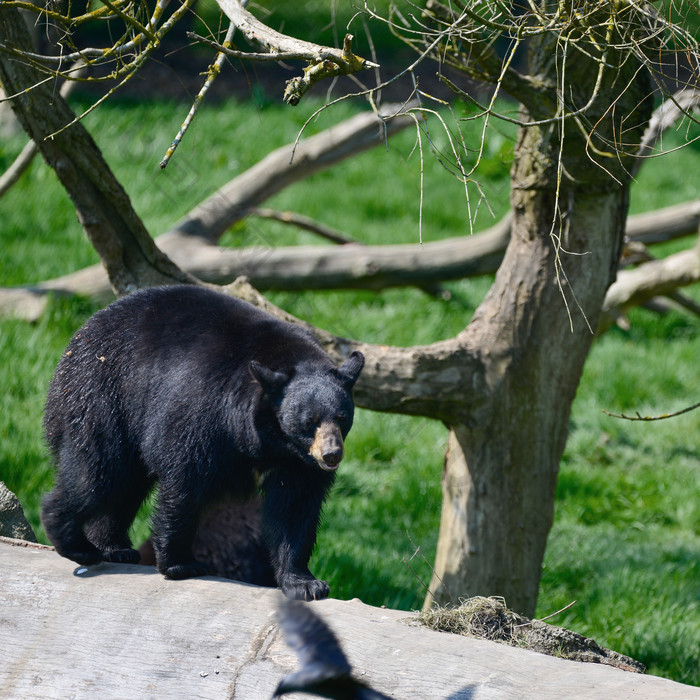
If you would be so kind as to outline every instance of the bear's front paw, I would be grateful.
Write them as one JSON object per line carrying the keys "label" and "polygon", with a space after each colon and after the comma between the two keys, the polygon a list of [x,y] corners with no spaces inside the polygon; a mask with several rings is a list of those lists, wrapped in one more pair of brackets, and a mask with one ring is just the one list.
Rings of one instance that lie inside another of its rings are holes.
{"label": "bear's front paw", "polygon": [[289,577],[288,579],[281,582],[281,588],[283,592],[288,598],[307,601],[324,599],[328,597],[330,589],[328,583],[324,581],[312,578],[308,579],[301,579],[298,577]]}
{"label": "bear's front paw", "polygon": [[192,560],[187,562],[176,564],[162,569],[159,567],[160,572],[168,579],[179,580],[195,577],[208,575],[210,572],[208,566],[200,561]]}

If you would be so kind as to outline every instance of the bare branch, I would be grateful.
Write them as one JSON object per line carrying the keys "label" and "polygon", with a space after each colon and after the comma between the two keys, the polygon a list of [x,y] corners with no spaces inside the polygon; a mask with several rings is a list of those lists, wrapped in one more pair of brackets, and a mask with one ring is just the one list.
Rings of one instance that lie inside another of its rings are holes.
{"label": "bare branch", "polygon": [[601,411],[605,414],[611,417],[634,421],[656,421],[676,417],[687,413],[700,407],[700,403],[695,404],[680,410],[666,414],[662,414],[655,416],[643,416],[638,412],[636,412],[635,416],[630,416],[623,414],[612,413],[604,409]]}
{"label": "bare branch", "polygon": [[[0,198],[14,185],[29,166],[38,152],[38,148],[34,141],[30,140],[25,146],[12,164],[0,178]],[[78,62],[69,69],[70,74],[77,77],[85,73],[85,66],[84,62]],[[64,98],[68,97],[75,87],[75,82],[67,81],[61,86],[60,93]]]}
{"label": "bare branch", "polygon": [[[225,59],[225,55],[221,50],[209,68],[206,81],[196,96],[192,105],[178,133],[160,163],[160,168],[164,170],[192,122],[208,91],[219,74]],[[235,28],[232,22],[228,28],[222,48],[227,48],[232,40]]]}
{"label": "bare branch", "polygon": [[359,241],[349,238],[338,231],[309,217],[290,211],[280,211],[267,208],[253,208],[248,213],[248,215],[280,222],[285,224],[289,224],[316,234],[332,242],[340,245],[355,244],[362,244]]}
{"label": "bare branch", "polygon": [[700,249],[697,245],[690,249],[674,254],[662,259],[647,262],[632,270],[623,270],[618,273],[617,279],[610,287],[606,295],[598,329],[599,334],[625,313],[627,309],[644,303],[654,297],[671,293],[680,287],[689,285],[700,281]]}
{"label": "bare branch", "polygon": [[414,124],[413,118],[400,113],[403,105],[384,105],[378,114],[371,112],[362,113],[342,123],[303,141],[295,148],[294,144],[289,144],[274,150],[258,163],[223,187],[193,210],[172,228],[168,235],[194,235],[214,242],[234,223],[247,214],[249,210],[288,185],[374,145],[400,130]]}
{"label": "bare branch", "polygon": [[[45,160],[55,171],[75,205],[79,220],[107,270],[116,294],[123,294],[143,286],[156,284],[194,281],[191,276],[177,268],[155,245],[132,206],[128,196],[106,164],[96,144],[81,123],[77,123],[74,114],[62,96],[54,91],[32,64],[14,60],[7,54],[0,51],[0,81],[8,93],[15,96],[11,103],[19,122],[37,145]],[[0,33],[7,45],[20,52],[31,47],[31,38],[18,9],[0,6]]]}
{"label": "bare branch", "polygon": [[[489,21],[481,16],[472,25],[466,26],[466,18],[475,19],[466,7],[462,6],[459,12],[438,0],[428,0],[425,7],[426,16],[431,17],[444,31],[444,27],[451,25],[453,29],[448,34],[444,43],[437,53],[440,61],[445,63],[477,80],[499,85],[510,95],[525,105],[532,116],[539,119],[551,117],[556,110],[553,86],[542,84],[532,77],[520,73],[505,62],[493,49],[493,40],[483,32],[489,29]],[[515,28],[513,24],[497,26],[491,25],[491,30],[512,32]]]}
{"label": "bare branch", "polygon": [[632,216],[628,218],[626,230],[626,239],[636,241],[649,245],[679,238],[697,233],[700,222],[700,199],[663,208],[642,214]]}
{"label": "bare branch", "polygon": [[13,163],[10,166],[0,177],[0,197],[3,195],[15,184],[30,165],[38,152],[37,146],[31,139],[24,147]]}

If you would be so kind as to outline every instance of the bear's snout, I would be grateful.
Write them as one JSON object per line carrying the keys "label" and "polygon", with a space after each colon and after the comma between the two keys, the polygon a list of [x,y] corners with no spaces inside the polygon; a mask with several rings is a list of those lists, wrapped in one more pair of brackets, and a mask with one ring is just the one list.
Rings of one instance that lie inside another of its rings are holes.
{"label": "bear's snout", "polygon": [[314,440],[310,449],[310,453],[322,469],[329,471],[334,471],[338,466],[344,455],[344,447],[342,435],[339,426],[330,422],[325,422],[318,427],[316,431]]}

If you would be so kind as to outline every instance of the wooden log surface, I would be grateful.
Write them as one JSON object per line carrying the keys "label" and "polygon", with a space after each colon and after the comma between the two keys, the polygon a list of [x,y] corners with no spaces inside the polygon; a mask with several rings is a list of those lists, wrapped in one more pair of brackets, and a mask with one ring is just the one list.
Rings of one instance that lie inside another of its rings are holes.
{"label": "wooden log surface", "polygon": [[[58,556],[51,548],[25,543],[23,547],[0,540],[0,698],[174,698],[178,700],[203,698],[269,699],[281,678],[300,664],[281,636],[274,613],[281,595],[278,590],[258,588],[211,577],[169,582],[151,568],[132,565],[102,564],[86,569]],[[396,699],[456,700],[598,698],[666,700],[700,698],[700,689],[656,677],[640,675],[597,664],[573,662],[499,644],[431,631],[404,623],[411,613],[368,606],[360,602],[331,599],[310,604],[336,633],[358,677]],[[310,696],[295,694],[286,697],[302,699]]]}

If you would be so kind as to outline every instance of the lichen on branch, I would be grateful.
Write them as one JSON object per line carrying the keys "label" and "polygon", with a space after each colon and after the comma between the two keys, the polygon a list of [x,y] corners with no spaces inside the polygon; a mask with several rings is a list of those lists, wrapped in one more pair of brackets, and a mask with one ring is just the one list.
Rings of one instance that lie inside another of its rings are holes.
{"label": "lichen on branch", "polygon": [[[352,34],[346,34],[342,49],[325,46],[302,40],[279,33],[261,22],[245,9],[238,0],[217,0],[220,8],[249,41],[263,46],[267,52],[259,53],[231,50],[222,50],[227,55],[244,60],[270,61],[291,60],[304,60],[308,64],[302,75],[288,80],[284,95],[284,101],[294,106],[298,104],[304,94],[316,83],[322,79],[355,73],[361,70],[379,67],[376,63],[353,54],[351,46]],[[210,40],[205,42],[216,46],[218,50],[223,49]]]}
{"label": "lichen on branch", "polygon": [[347,34],[344,39],[344,44],[340,61],[335,58],[310,62],[308,66],[304,68],[303,75],[287,80],[284,96],[284,101],[293,106],[297,105],[303,96],[313,85],[321,80],[342,75],[347,75],[369,67],[376,67],[378,65],[355,55],[351,50],[352,34]]}

